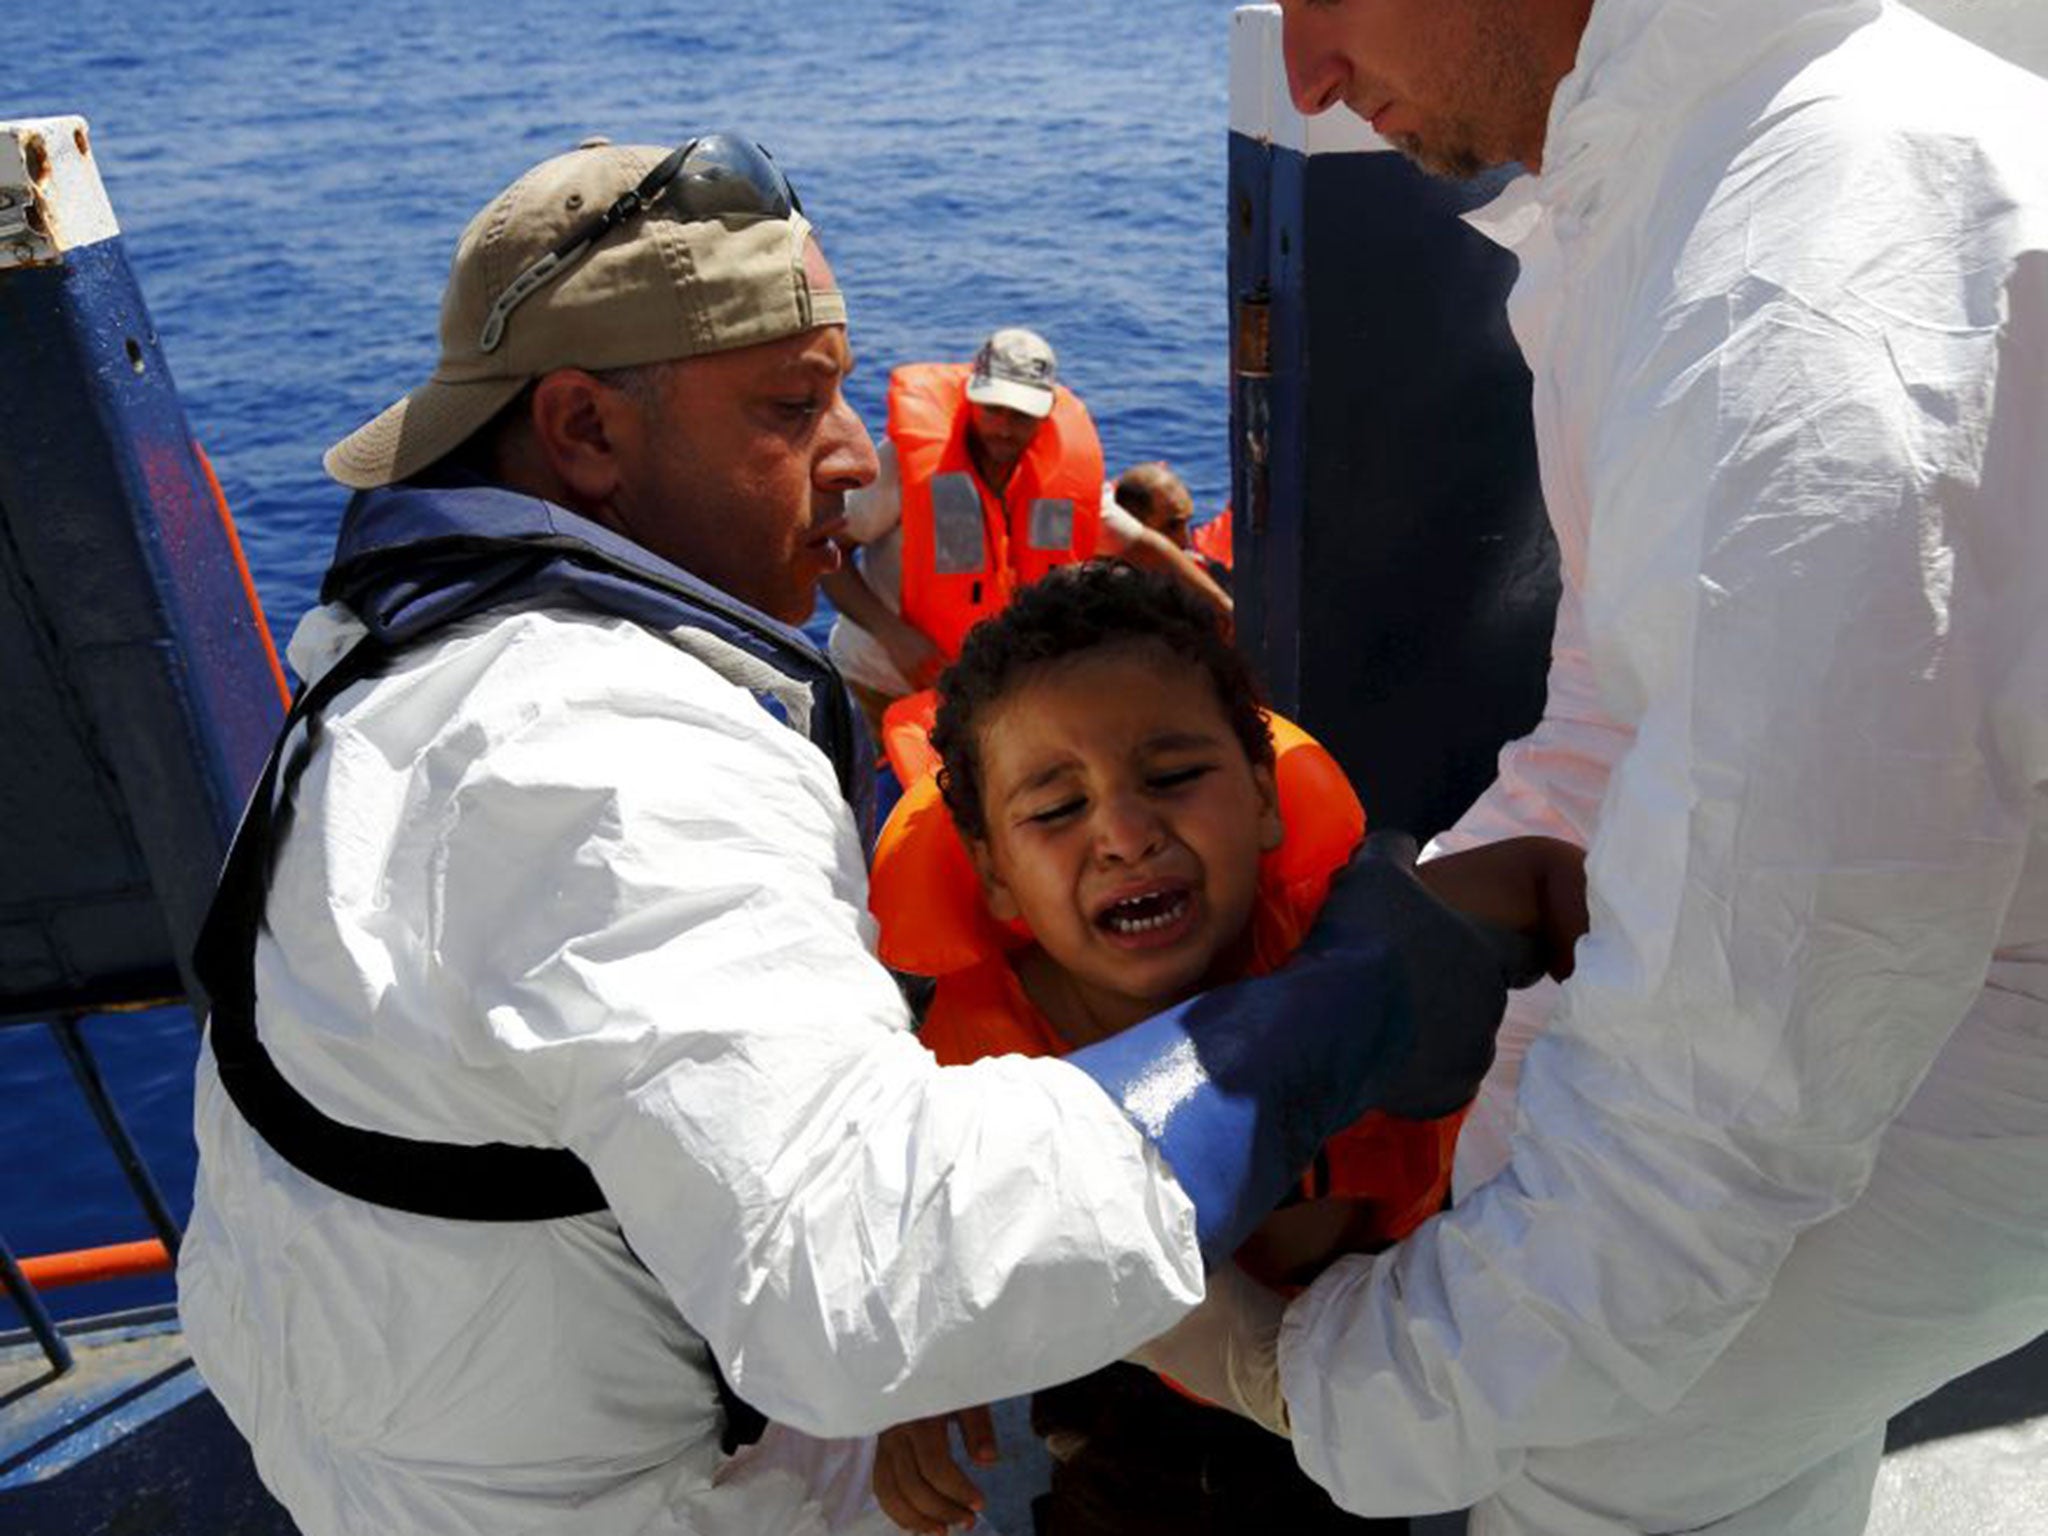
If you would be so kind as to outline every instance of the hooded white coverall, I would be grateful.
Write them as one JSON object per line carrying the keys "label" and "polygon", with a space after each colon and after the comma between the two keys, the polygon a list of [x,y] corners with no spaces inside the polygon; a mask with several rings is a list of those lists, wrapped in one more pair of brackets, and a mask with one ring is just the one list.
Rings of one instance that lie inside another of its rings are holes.
{"label": "hooded white coverall", "polygon": [[1383,1257],[1345,1259],[1289,1309],[1280,1339],[1283,1382],[1301,1462],[1349,1508],[1390,1513],[1479,1505],[1475,1534],[1861,1533],[1886,1417],[1944,1382],[2048,1329],[2048,85],[1879,0],[1596,0],[1575,68],[1554,97],[1541,176],[1520,180],[1474,221],[1522,257],[1510,315],[1533,372],[1539,463],[1565,571],[1546,718],[1502,756],[1499,779],[1441,846],[1544,831],[1587,844],[1593,927],[1552,1017],[1514,1073],[1517,1041],[1474,1121],[1460,1204]]}
{"label": "hooded white coverall", "polygon": [[[626,620],[536,609],[464,624],[337,697],[296,797],[255,958],[267,1043],[285,1077],[330,1117],[422,1140],[570,1146],[594,1171],[612,1206],[599,1216],[500,1225],[420,1217],[341,1196],[281,1161],[241,1120],[203,1052],[198,1087],[199,1188],[178,1276],[184,1320],[196,1362],[307,1536],[506,1536],[534,1532],[800,1536],[822,1529],[810,1488],[777,1457],[724,1464],[706,1338],[754,1406],[797,1428],[850,1434],[1083,1372],[1171,1324],[1203,1291],[1193,1209],[1169,1170],[1107,1093],[1066,1063],[998,1060],[942,1071],[909,1031],[901,996],[870,952],[863,852],[824,755],[685,650]],[[310,682],[361,632],[327,609],[300,626],[291,660]],[[985,1127],[996,1118],[1028,1157],[976,1157]]]}

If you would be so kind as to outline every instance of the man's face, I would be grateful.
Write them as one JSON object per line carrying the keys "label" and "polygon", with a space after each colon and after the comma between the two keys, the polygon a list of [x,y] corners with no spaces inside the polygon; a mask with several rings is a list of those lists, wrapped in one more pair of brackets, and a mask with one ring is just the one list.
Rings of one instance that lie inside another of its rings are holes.
{"label": "man's face", "polygon": [[1540,161],[1551,96],[1571,57],[1550,58],[1526,0],[1281,0],[1289,91],[1297,108],[1309,116],[1345,104],[1416,164],[1434,174],[1466,179],[1492,166],[1518,160],[1534,168]]}
{"label": "man's face", "polygon": [[999,473],[1006,473],[1020,462],[1043,423],[1043,418],[1036,418],[1008,407],[970,402],[970,430],[988,466]]}
{"label": "man's face", "polygon": [[1146,526],[1160,533],[1181,549],[1188,548],[1193,511],[1192,500],[1185,491],[1169,492],[1154,497],[1148,511],[1142,520]]}
{"label": "man's face", "polygon": [[619,444],[620,479],[612,504],[613,525],[644,547],[775,618],[799,624],[813,612],[818,577],[839,567],[844,493],[872,481],[878,469],[873,442],[840,389],[852,361],[844,327],[826,326],[778,341],[686,360],[663,371],[658,399],[642,415],[642,429]]}

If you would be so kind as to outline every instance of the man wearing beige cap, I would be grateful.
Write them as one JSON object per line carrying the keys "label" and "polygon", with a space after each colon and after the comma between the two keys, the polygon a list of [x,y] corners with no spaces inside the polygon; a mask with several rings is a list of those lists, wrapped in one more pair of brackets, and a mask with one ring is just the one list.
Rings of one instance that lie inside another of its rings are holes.
{"label": "man wearing beige cap", "polygon": [[851,1435],[1068,1377],[1126,1353],[1173,1321],[1325,1134],[1377,1102],[1433,1110],[1477,1081],[1501,1002],[1487,946],[1383,860],[1348,886],[1348,920],[1410,933],[1401,958],[1327,925],[1317,961],[1137,1027],[1104,1053],[941,1070],[914,1038],[898,988],[869,951],[856,722],[833,670],[795,629],[834,564],[843,496],[875,475],[872,443],[840,392],[850,361],[843,300],[792,189],[758,146],[718,133],[666,152],[593,143],[530,170],[468,225],[447,281],[435,378],[329,452],[329,472],[354,488],[319,607],[297,629],[291,659],[307,681],[239,833],[197,958],[212,1002],[194,1109],[201,1167],[178,1280],[193,1357],[305,1533],[804,1532],[823,1528],[805,1480],[771,1456],[726,1457],[757,1408],[806,1432]]}
{"label": "man wearing beige cap", "polygon": [[1109,553],[1179,576],[1228,609],[1228,601],[1182,552],[1105,497],[1102,447],[1087,408],[1057,378],[1057,358],[1049,342],[1029,329],[1005,327],[987,337],[970,364],[911,363],[891,372],[887,432],[876,482],[848,498],[846,538],[861,547],[859,562],[826,576],[823,586],[839,614],[829,640],[830,654],[876,729],[889,702],[932,684],[975,622],[1001,609],[1016,589],[1059,565]]}

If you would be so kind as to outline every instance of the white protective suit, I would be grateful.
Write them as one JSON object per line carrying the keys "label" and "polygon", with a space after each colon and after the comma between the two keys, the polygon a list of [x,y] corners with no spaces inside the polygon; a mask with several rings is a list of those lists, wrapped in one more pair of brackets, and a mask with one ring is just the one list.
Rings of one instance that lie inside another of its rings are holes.
{"label": "white protective suit", "polygon": [[[1532,367],[1541,474],[1566,573],[1546,716],[1443,846],[1544,831],[1588,842],[1592,927],[1551,1022],[1522,1060],[1505,1168],[1387,1256],[1343,1260],[1290,1308],[1280,1338],[1283,1381],[1302,1463],[1346,1505],[1368,1513],[1479,1506],[1474,1536],[1703,1532],[1850,1536],[1863,1530],[1883,1422],[1905,1403],[2048,1329],[2048,85],[1878,0],[1596,0],[1575,68],[1555,95],[1542,170],[1473,220],[1522,256],[1510,317]],[[1477,1179],[1498,1090],[1481,1106],[1463,1183]]]}
{"label": "white protective suit", "polygon": [[[897,989],[870,953],[863,853],[824,756],[686,651],[622,619],[530,610],[460,626],[335,700],[283,843],[255,965],[268,1046],[286,1078],[331,1117],[423,1140],[569,1146],[599,1178],[612,1207],[601,1216],[502,1225],[427,1219],[340,1196],[289,1167],[251,1134],[203,1056],[196,1113],[201,1181],[179,1268],[184,1322],[199,1367],[307,1534],[803,1533],[821,1528],[803,1486],[772,1457],[738,1478],[722,1463],[706,1339],[756,1407],[798,1428],[849,1435],[1079,1373],[1124,1352],[1186,1310],[1203,1288],[1192,1208],[1171,1174],[1106,1093],[1066,1063],[1001,1060],[941,1071],[911,1034]],[[327,611],[301,626],[292,661],[310,680],[353,635]],[[984,1127],[1000,1115],[1006,1156],[986,1150]]]}

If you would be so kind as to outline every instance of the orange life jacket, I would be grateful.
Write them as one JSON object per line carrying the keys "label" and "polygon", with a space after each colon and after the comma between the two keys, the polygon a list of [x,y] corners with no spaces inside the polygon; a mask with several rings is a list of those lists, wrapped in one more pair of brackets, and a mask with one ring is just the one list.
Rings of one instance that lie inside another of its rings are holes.
{"label": "orange life jacket", "polygon": [[1227,505],[1219,515],[1195,526],[1190,533],[1190,545],[1200,555],[1227,571],[1233,567],[1233,511]]}
{"label": "orange life jacket", "polygon": [[[940,796],[933,772],[912,780],[877,840],[870,885],[870,907],[880,923],[880,957],[895,970],[937,979],[919,1037],[944,1064],[962,1064],[991,1054],[1060,1055],[1069,1047],[1025,993],[1010,964],[1010,954],[1031,942],[1027,925],[997,920],[988,910],[971,859]],[[1279,847],[1263,855],[1253,916],[1250,975],[1269,971],[1297,947],[1328,891],[1329,883],[1363,836],[1366,816],[1345,774],[1327,750],[1291,722],[1270,716],[1276,753],[1276,784],[1285,835]],[[1404,1121],[1371,1112],[1330,1140],[1302,1182],[1305,1197],[1343,1197],[1368,1207],[1370,1232],[1377,1241],[1394,1241],[1442,1207],[1461,1112],[1432,1122]]]}
{"label": "orange life jacket", "polygon": [[1067,388],[1056,385],[1054,405],[999,498],[974,472],[968,448],[967,364],[913,364],[893,371],[888,392],[888,434],[896,449],[902,497],[901,615],[952,659],[971,625],[1004,607],[1015,590],[1058,566],[1092,557],[1098,545],[1103,462],[1100,440],[1084,404]]}
{"label": "orange life jacket", "polygon": [[930,735],[935,722],[938,694],[936,689],[924,689],[895,700],[884,711],[881,731],[883,752],[899,785],[910,785],[923,776],[936,773],[940,762],[930,743]]}

